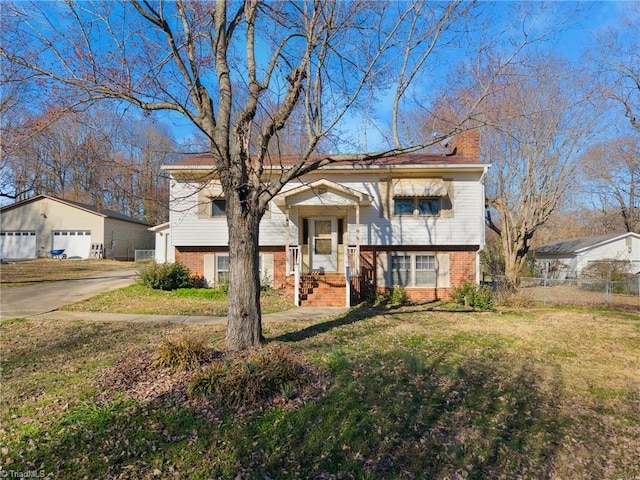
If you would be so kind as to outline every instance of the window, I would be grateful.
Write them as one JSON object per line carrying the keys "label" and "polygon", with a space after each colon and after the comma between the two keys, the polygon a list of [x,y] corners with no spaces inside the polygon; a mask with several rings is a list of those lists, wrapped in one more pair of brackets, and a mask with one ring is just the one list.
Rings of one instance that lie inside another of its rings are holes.
{"label": "window", "polygon": [[226,217],[226,200],[217,198],[216,199],[212,199],[211,204],[211,217]]}
{"label": "window", "polygon": [[439,197],[394,197],[394,215],[399,216],[438,216],[441,208],[441,201]]}
{"label": "window", "polygon": [[415,255],[415,286],[436,286],[436,262],[435,255]]}
{"label": "window", "polygon": [[391,256],[391,281],[392,285],[397,285],[415,287],[431,287],[436,286],[437,278],[437,266],[435,254],[429,254],[417,253],[415,254],[395,254]]}
{"label": "window", "polygon": [[414,198],[394,198],[394,215],[398,216],[399,215],[413,215],[415,208],[415,203]]}
{"label": "window", "polygon": [[410,286],[411,270],[411,255],[392,255],[392,263],[391,271],[392,277],[392,285]]}
{"label": "window", "polygon": [[[216,285],[228,284],[229,280],[229,256],[225,254],[216,254]],[[262,279],[263,275],[262,260],[262,256],[260,253],[258,260],[258,268],[259,278]]]}
{"label": "window", "polygon": [[229,280],[229,255],[218,255],[216,258],[216,284],[219,285],[224,284],[228,284]]}
{"label": "window", "polygon": [[435,216],[439,215],[440,209],[440,198],[418,197],[417,196],[418,215],[423,216]]}

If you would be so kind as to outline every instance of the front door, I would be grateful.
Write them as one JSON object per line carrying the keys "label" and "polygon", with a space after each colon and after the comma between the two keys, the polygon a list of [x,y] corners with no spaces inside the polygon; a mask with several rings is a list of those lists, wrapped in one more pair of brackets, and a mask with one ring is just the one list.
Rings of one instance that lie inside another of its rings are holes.
{"label": "front door", "polygon": [[312,271],[319,271],[334,272],[338,270],[337,257],[337,219],[334,217],[315,217],[310,219],[309,225],[310,245],[311,249],[310,262]]}

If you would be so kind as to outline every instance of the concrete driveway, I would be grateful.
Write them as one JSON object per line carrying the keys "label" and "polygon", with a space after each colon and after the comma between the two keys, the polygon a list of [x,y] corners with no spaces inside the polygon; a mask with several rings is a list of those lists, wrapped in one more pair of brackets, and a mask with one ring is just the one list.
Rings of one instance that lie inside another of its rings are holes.
{"label": "concrete driveway", "polygon": [[28,317],[53,311],[65,305],[82,300],[103,292],[127,286],[135,282],[136,268],[110,271],[79,279],[50,282],[34,285],[10,287],[0,289],[0,320],[18,317]]}

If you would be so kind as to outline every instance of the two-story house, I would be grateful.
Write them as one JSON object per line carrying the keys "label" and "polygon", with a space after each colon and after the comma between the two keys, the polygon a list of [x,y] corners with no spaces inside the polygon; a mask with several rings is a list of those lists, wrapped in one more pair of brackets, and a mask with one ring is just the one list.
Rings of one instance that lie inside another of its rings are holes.
{"label": "two-story house", "polygon": [[[466,281],[477,282],[479,278],[479,253],[484,247],[484,179],[489,166],[479,161],[477,132],[470,132],[454,141],[448,154],[408,154],[374,161],[331,164],[289,183],[272,201],[260,225],[260,275],[274,287],[287,289],[296,304],[345,306],[373,293],[390,291],[396,286],[403,286],[411,300],[427,301],[447,298],[452,288]],[[184,159],[163,167],[171,176],[171,209],[169,227],[176,260],[186,264],[195,274],[204,276],[210,286],[215,286],[226,281],[229,267],[228,238],[224,196],[214,171],[211,157],[197,156]],[[286,168],[295,158],[279,157],[278,164],[265,169],[265,175],[273,174],[274,169]]]}

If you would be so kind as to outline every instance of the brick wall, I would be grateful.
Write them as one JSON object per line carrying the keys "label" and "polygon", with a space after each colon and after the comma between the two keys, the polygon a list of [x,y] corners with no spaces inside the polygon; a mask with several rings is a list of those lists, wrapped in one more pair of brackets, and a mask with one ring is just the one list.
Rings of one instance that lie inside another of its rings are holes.
{"label": "brick wall", "polygon": [[[194,275],[200,276],[204,276],[204,255],[216,253],[228,253],[228,249],[224,247],[175,247],[175,260],[187,266]],[[261,249],[261,253],[270,253],[274,255],[273,276],[273,284],[274,288],[284,288],[287,282],[286,273],[286,256],[283,247]]]}
{"label": "brick wall", "polygon": [[[450,251],[449,255],[450,279],[450,288],[405,288],[410,301],[423,302],[449,299],[453,288],[461,285],[464,281],[475,282],[476,278],[475,272],[476,260],[475,251]],[[346,295],[344,280],[338,285],[333,277],[325,279],[320,279],[314,287],[314,291],[308,298],[306,305],[325,306],[344,306]],[[288,275],[286,260],[286,252],[282,249],[274,248],[270,249],[263,249],[261,253],[272,253],[274,257],[273,272],[273,287],[279,289],[284,289],[293,299],[294,293],[294,275]],[[200,276],[204,275],[204,255],[217,252],[226,252],[225,248],[210,248],[176,247],[176,260],[186,265],[193,274]],[[375,273],[377,253],[373,251],[361,251],[362,266],[368,265],[372,267],[371,278],[376,279]],[[378,288],[379,293],[390,293],[392,289]]]}
{"label": "brick wall", "polygon": [[[450,299],[452,289],[461,285],[466,281],[474,284],[476,280],[475,268],[476,262],[475,252],[469,251],[454,251],[449,253],[450,271],[450,288],[421,287],[420,288],[410,287],[405,288],[409,300],[416,302],[426,302]],[[378,288],[378,292],[382,294],[391,294],[392,288]]]}
{"label": "brick wall", "polygon": [[[279,252],[273,252],[274,257],[273,274],[273,284],[274,288],[279,289],[286,289],[289,283],[293,282],[287,282],[287,278],[288,270],[287,272],[286,252],[282,251]],[[294,289],[291,285],[291,291]]]}
{"label": "brick wall", "polygon": [[188,267],[193,275],[198,276],[204,276],[204,255],[219,252],[225,252],[228,250],[223,247],[175,247],[175,261],[183,264]]}

